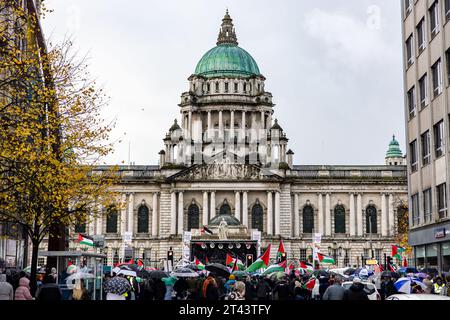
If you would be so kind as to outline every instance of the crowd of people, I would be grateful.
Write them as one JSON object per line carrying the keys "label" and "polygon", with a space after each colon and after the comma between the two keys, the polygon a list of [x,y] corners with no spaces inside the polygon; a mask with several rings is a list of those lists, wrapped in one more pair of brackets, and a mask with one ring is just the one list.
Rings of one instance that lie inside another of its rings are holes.
{"label": "crowd of people", "polygon": [[[239,275],[231,274],[229,276],[219,275],[203,271],[198,273],[197,277],[177,277],[161,271],[162,276],[144,278],[128,276],[120,273],[107,274],[103,275],[102,300],[195,300],[215,301],[224,300],[368,300],[370,294],[365,287],[367,283],[376,283],[378,290],[378,299],[383,300],[392,295],[399,293],[394,284],[398,277],[390,276],[368,277],[367,273],[361,272],[350,278],[332,272],[306,273],[300,274],[297,270],[286,273],[279,273],[277,277],[257,274],[250,275],[243,273]],[[90,300],[92,296],[92,289],[88,290],[83,279],[76,280],[69,294],[65,294],[57,283],[57,274],[54,268],[49,272],[38,275],[37,289],[33,293],[30,287],[29,273],[23,272],[13,274],[0,274],[0,300],[39,300],[44,301],[73,300]],[[428,275],[421,281],[421,285],[413,285],[410,293],[419,294],[432,294],[450,296],[450,274],[432,276]],[[342,282],[347,282],[345,288]],[[101,298],[98,292],[97,299]]]}

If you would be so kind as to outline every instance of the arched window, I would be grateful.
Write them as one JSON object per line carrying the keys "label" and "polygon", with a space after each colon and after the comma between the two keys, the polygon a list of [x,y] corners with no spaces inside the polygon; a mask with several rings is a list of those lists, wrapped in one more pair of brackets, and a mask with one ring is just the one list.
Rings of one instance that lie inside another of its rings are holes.
{"label": "arched window", "polygon": [[335,233],[337,234],[341,234],[346,233],[345,222],[345,208],[341,205],[337,205],[339,206],[336,206],[334,211],[335,225]]}
{"label": "arched window", "polygon": [[370,230],[371,228],[372,234],[377,234],[377,210],[374,206],[370,206],[366,208],[366,233],[370,234]]}
{"label": "arched window", "polygon": [[106,229],[106,233],[117,233],[118,225],[118,217],[117,208],[113,206],[107,209]]}
{"label": "arched window", "polygon": [[85,233],[86,231],[86,223],[84,223],[78,224],[78,222],[75,226],[74,231],[76,233]]}
{"label": "arched window", "polygon": [[191,204],[188,209],[188,231],[190,231],[192,229],[198,229],[200,220],[199,219],[199,207],[195,204]]}
{"label": "arched window", "polygon": [[260,231],[263,232],[263,227],[264,223],[263,222],[263,209],[261,205],[259,204],[255,204],[252,209],[252,228]]}
{"label": "arched window", "polygon": [[310,206],[305,206],[303,209],[303,233],[313,233],[314,223],[314,211],[312,207]]}
{"label": "arched window", "polygon": [[226,203],[222,205],[219,211],[219,215],[231,215],[231,207]]}
{"label": "arched window", "polygon": [[138,210],[137,225],[137,232],[140,233],[148,233],[149,231],[149,211],[147,206],[143,205],[141,205]]}

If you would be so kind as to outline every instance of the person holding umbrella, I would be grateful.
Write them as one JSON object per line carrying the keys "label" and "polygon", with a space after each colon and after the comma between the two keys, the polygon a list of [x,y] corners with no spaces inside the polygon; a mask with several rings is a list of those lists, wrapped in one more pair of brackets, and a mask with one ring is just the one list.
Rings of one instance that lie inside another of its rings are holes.
{"label": "person holding umbrella", "polygon": [[381,286],[380,292],[381,300],[385,300],[388,297],[394,294],[398,293],[396,287],[395,289],[394,283],[390,274],[392,272],[388,271],[384,271],[381,276],[382,281]]}
{"label": "person holding umbrella", "polygon": [[131,290],[131,286],[129,282],[123,277],[119,275],[118,275],[107,281],[104,285],[104,289],[107,293],[106,300],[126,300],[125,294],[127,294],[127,292]]}

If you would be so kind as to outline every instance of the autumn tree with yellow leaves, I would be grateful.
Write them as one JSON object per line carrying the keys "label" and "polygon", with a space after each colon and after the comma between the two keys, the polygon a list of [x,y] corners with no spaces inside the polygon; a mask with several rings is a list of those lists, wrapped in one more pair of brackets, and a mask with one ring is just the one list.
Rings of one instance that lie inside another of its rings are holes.
{"label": "autumn tree with yellow leaves", "polygon": [[107,206],[116,198],[110,187],[118,181],[115,169],[95,174],[95,169],[112,150],[108,137],[113,125],[104,121],[99,114],[107,101],[107,97],[91,78],[84,60],[78,60],[72,52],[72,42],[66,41],[47,49],[40,28],[39,20],[32,0],[25,0],[25,7],[20,1],[4,0],[0,3],[0,222],[6,222],[20,225],[32,243],[31,284],[35,289],[38,248],[43,239],[48,236],[58,237],[59,226],[72,226],[76,224],[85,223],[100,213],[99,208]]}

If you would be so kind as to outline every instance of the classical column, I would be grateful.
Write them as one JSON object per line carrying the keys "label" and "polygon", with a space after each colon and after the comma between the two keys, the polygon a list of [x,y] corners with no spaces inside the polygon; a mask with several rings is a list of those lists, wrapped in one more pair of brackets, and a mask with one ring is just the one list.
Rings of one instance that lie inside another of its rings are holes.
{"label": "classical column", "polygon": [[355,202],[354,195],[352,192],[350,195],[350,236],[355,236],[356,234],[356,225],[355,206]]}
{"label": "classical column", "polygon": [[99,235],[103,234],[103,222],[102,207],[100,203],[97,204],[97,208],[96,229],[96,234]]}
{"label": "classical column", "polygon": [[133,227],[134,217],[134,193],[130,193],[129,195],[128,204],[128,210],[127,227],[127,231],[130,232],[134,233]]}
{"label": "classical column", "polygon": [[120,221],[120,231],[122,236],[124,235],[127,227],[126,222],[126,212],[127,210],[125,205],[126,203],[127,197],[125,193],[123,193],[121,197],[122,209],[121,208]]}
{"label": "classical column", "polygon": [[261,129],[265,129],[265,112],[263,111],[261,111]]}
{"label": "classical column", "polygon": [[241,220],[240,211],[241,213],[240,206],[240,193],[239,191],[235,191],[235,216],[240,222]]}
{"label": "classical column", "polygon": [[231,111],[230,120],[230,136],[233,137],[234,137],[234,110]]}
{"label": "classical column", "polygon": [[280,235],[280,193],[281,192],[277,191],[275,193],[275,235]]}
{"label": "classical column", "polygon": [[359,192],[357,195],[357,209],[356,213],[357,219],[357,235],[359,236],[363,236],[363,225],[362,206],[362,196]]}
{"label": "classical column", "polygon": [[325,209],[325,226],[326,224],[325,232],[327,236],[331,236],[331,209],[330,198],[330,194],[328,193],[326,194]]}
{"label": "classical column", "polygon": [[211,115],[211,111],[208,111],[207,116],[207,124],[208,128],[207,133],[208,131],[207,136],[207,138],[210,139],[212,134],[212,128],[213,130],[212,126]]}
{"label": "classical column", "polygon": [[212,219],[216,216],[216,212],[215,195],[215,191],[212,191],[211,194],[211,204],[210,215],[210,219]]}
{"label": "classical column", "polygon": [[249,192],[245,191],[243,193],[243,201],[242,208],[243,206],[242,214],[243,212],[242,224],[247,227],[249,227],[248,222],[248,193]]}
{"label": "classical column", "polygon": [[389,236],[394,236],[395,234],[395,226],[394,211],[393,204],[394,206],[393,199],[393,195],[391,192],[389,195],[389,201],[388,206],[389,210],[388,212],[389,218],[388,216],[389,224]]}
{"label": "classical column", "polygon": [[208,223],[208,193],[209,192],[205,191],[203,193],[203,205],[202,220],[203,226],[206,226]]}
{"label": "classical column", "polygon": [[324,226],[323,221],[323,196],[320,192],[318,195],[318,233],[319,233],[323,235],[324,230],[323,227]]}
{"label": "classical column", "polygon": [[190,138],[192,135],[192,111],[189,111],[188,116],[188,137]]}
{"label": "classical column", "polygon": [[381,196],[381,235],[384,237],[388,235],[387,228],[388,219],[386,209],[387,209],[386,204],[386,194],[382,193]]}
{"label": "classical column", "polygon": [[294,235],[295,237],[299,237],[300,235],[299,214],[299,196],[296,192],[294,195]]}
{"label": "classical column", "polygon": [[222,111],[219,111],[219,136],[222,137],[223,137],[223,120]]}
{"label": "classical column", "polygon": [[173,235],[177,234],[176,233],[176,192],[172,191],[171,194],[171,232],[169,232]]}
{"label": "classical column", "polygon": [[241,126],[244,131],[242,132],[245,132],[245,128],[247,127],[245,127],[246,121],[246,112],[244,111],[242,111],[242,124]]}
{"label": "classical column", "polygon": [[272,191],[268,191],[267,194],[267,233],[268,235],[272,235],[273,233],[273,208]]}
{"label": "classical column", "polygon": [[178,194],[178,235],[182,235],[183,234],[184,226],[183,222],[184,214],[183,196],[183,192],[180,191]]}
{"label": "classical column", "polygon": [[158,195],[155,191],[155,193],[153,193],[152,208],[152,236],[156,237],[158,234]]}

